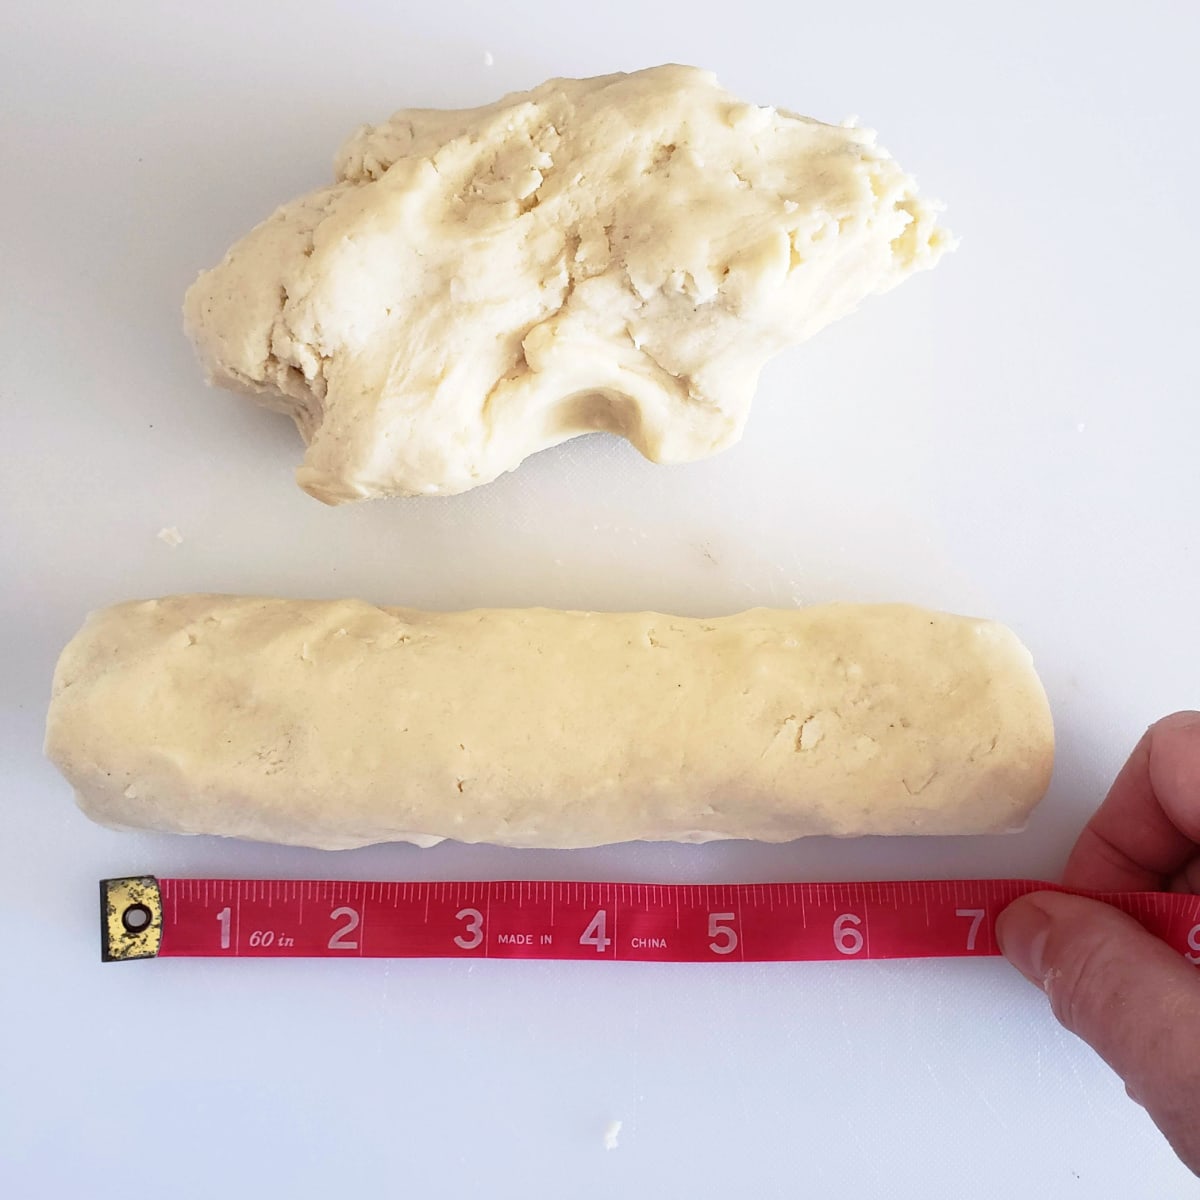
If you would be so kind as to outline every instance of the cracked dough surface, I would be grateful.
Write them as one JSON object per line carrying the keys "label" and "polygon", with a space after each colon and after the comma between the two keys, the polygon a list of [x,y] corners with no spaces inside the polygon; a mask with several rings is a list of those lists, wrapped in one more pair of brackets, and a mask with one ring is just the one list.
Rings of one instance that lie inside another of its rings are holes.
{"label": "cracked dough surface", "polygon": [[917,198],[915,184],[867,132],[742,102],[694,67],[664,66],[625,75],[555,80],[481,108],[456,111],[410,109],[353,134],[336,157],[336,182],[279,208],[193,284],[185,301],[186,325],[211,378],[292,416],[309,446],[296,480],[328,504],[379,496],[458,493],[490,481],[539,450],[594,429],[621,433],[651,460],[672,464],[714,454],[739,439],[764,361],[920,269],[933,265],[952,239],[934,223],[937,206]]}
{"label": "cracked dough surface", "polygon": [[1053,753],[1051,715],[1027,650],[1003,625],[898,605],[832,605],[792,610],[757,610],[711,619],[530,609],[431,613],[366,604],[197,595],[123,604],[94,614],[60,656],[48,720],[46,751],[75,788],[85,813],[110,826],[225,835],[333,849],[398,839],[431,844],[445,837],[517,846],[577,847],[635,839],[695,841],[730,837],[782,841],[806,835],[987,833],[1019,828],[1048,785]]}

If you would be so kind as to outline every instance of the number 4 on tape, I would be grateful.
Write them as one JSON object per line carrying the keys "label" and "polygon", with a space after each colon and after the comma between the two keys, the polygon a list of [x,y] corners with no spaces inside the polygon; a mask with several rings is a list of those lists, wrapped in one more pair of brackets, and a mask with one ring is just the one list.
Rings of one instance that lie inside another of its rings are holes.
{"label": "number 4 on tape", "polygon": [[[102,959],[107,962],[149,957],[484,958],[683,962],[804,961],[996,955],[995,918],[1014,898],[1035,890],[1067,890],[1031,880],[970,880],[678,885],[559,882],[382,882],[306,880],[161,879],[143,876],[101,882]],[[1200,964],[1200,897],[1170,893],[1079,893],[1092,895],[1125,911],[1196,964]]]}

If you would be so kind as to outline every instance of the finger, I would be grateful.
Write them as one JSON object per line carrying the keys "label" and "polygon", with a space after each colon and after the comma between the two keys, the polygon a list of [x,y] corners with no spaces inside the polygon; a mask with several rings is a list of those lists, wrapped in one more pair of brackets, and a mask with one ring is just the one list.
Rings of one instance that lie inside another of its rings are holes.
{"label": "finger", "polygon": [[1124,913],[1096,901],[1064,893],[1036,892],[1014,902],[998,917],[997,934],[1001,950],[1026,977],[1045,989],[1055,1015],[1064,1026],[1090,1044],[1123,1079],[1130,1095],[1144,1106],[1186,1164],[1200,1174],[1200,974],[1186,960]]}
{"label": "finger", "polygon": [[1065,868],[1063,882],[1070,887],[1108,891],[1160,889],[1195,856],[1200,839],[1200,712],[1180,712],[1156,722],[1149,728],[1118,775],[1107,796],[1081,834]]}
{"label": "finger", "polygon": [[1167,890],[1172,892],[1188,894],[1200,894],[1200,856],[1192,859],[1168,881]]}

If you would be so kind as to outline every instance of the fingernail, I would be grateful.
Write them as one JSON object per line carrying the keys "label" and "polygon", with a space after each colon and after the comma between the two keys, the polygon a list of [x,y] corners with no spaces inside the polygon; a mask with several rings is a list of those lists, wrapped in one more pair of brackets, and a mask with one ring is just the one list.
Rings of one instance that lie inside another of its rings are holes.
{"label": "fingernail", "polygon": [[1044,954],[1050,927],[1050,919],[1046,912],[1031,897],[1023,897],[1014,902],[997,917],[996,936],[1002,953],[1029,981],[1044,988],[1047,971],[1044,962]]}

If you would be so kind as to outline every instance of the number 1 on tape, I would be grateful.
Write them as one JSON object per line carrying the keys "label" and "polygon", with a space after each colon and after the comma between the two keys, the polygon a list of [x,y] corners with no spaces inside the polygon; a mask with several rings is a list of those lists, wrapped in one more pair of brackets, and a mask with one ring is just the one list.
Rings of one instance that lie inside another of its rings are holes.
{"label": "number 1 on tape", "polygon": [[[995,928],[998,913],[1018,895],[1058,886],[1029,880],[972,880],[676,885],[557,882],[388,882],[287,880],[166,879],[144,876],[101,882],[102,956],[105,962],[150,957],[483,958],[687,962],[860,960],[997,955]],[[1165,893],[1093,894],[1135,917],[1149,930],[1200,966],[1200,896]]]}

